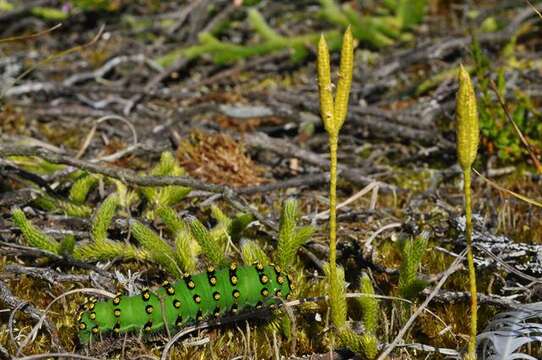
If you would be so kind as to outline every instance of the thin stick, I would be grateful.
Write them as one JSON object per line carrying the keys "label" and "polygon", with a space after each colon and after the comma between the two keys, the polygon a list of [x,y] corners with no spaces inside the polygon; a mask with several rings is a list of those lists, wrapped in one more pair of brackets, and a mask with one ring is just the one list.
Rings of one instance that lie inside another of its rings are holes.
{"label": "thin stick", "polygon": [[461,354],[457,351],[453,349],[445,348],[440,348],[424,344],[418,343],[412,343],[408,344],[403,344],[396,346],[398,347],[409,348],[420,351],[437,353],[443,355],[452,356],[456,358],[458,358]]}
{"label": "thin stick", "polygon": [[396,222],[394,223],[388,224],[380,228],[372,234],[371,235],[365,242],[364,247],[364,253],[368,254],[372,253],[372,248],[371,244],[374,239],[380,234],[385,231],[394,228],[401,227],[403,223]]}
{"label": "thin stick", "polygon": [[[64,351],[64,350],[57,340],[58,340],[58,333],[56,328],[52,322],[47,319],[45,319],[45,315],[31,304],[21,300],[13,295],[11,291],[4,282],[0,280],[0,301],[1,301],[8,306],[14,309],[19,309],[19,308],[33,319],[45,324],[45,327],[51,336],[52,344],[56,351]],[[21,304],[25,304],[25,306],[21,306]]]}
{"label": "thin stick", "polygon": [[232,190],[225,186],[207,184],[187,176],[140,176],[134,171],[116,167],[106,167],[100,166],[88,161],[74,158],[64,154],[56,153],[41,148],[24,146],[20,146],[0,145],[0,157],[17,156],[35,156],[56,164],[61,164],[73,166],[94,173],[100,174],[117,179],[127,184],[143,186],[159,186],[178,185],[185,186],[200,190],[221,193]]}

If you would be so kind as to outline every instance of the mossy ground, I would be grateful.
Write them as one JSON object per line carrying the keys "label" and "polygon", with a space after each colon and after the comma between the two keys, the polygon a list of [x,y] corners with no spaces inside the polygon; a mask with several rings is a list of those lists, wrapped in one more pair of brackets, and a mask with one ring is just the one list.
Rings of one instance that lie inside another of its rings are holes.
{"label": "mossy ground", "polygon": [[[310,54],[303,63],[291,62],[288,57],[253,67],[250,58],[239,63],[231,75],[222,72],[231,68],[214,64],[206,57],[193,61],[162,83],[176,96],[144,98],[131,120],[142,139],[143,148],[111,163],[117,166],[146,171],[154,165],[163,149],[172,150],[190,175],[205,181],[239,188],[279,181],[305,173],[323,174],[324,168],[287,156],[245,145],[242,134],[260,131],[285,139],[303,148],[324,155],[327,142],[319,122],[314,122],[316,91],[314,56]],[[371,274],[377,294],[398,296],[398,275],[384,271],[400,268],[401,256],[396,242],[400,236],[414,236],[414,228],[430,227],[434,232],[419,271],[427,276],[442,273],[454,260],[436,247],[459,253],[462,249],[455,240],[460,236],[449,223],[462,214],[461,180],[456,171],[449,171],[455,162],[452,116],[446,106],[454,101],[450,91],[431,130],[439,140],[428,145],[424,139],[414,141],[381,133],[362,122],[345,123],[338,162],[354,168],[369,168],[376,179],[400,187],[399,193],[380,191],[373,209],[369,193],[338,212],[339,263],[345,267],[350,291],[356,291],[362,270]],[[105,99],[115,104],[106,109],[121,114],[124,100],[134,94],[122,94],[122,86],[137,92],[154,73],[139,65],[121,65],[97,81],[92,80],[92,86],[111,86],[109,96],[80,87],[81,96],[37,94],[0,99],[0,133],[4,142],[9,138],[25,141],[31,138],[77,153],[102,109],[87,104]],[[395,51],[412,48],[415,43],[437,41],[452,30],[459,37],[467,34],[465,18],[477,14],[463,13],[446,1],[430,1],[429,15],[415,34],[415,42],[398,42],[395,48],[374,49],[361,44],[356,53],[359,66],[353,85],[354,106],[364,102],[381,109],[398,112],[433,101],[431,95],[445,94],[453,79],[444,75],[460,61],[470,62],[469,49],[463,49],[464,55],[454,53],[436,63],[428,61],[409,66],[387,78],[393,86],[372,77],[372,72],[388,58],[399,56]],[[275,358],[279,354],[284,356],[325,353],[331,342],[328,308],[324,302],[309,302],[294,308],[296,332],[287,337],[279,323],[280,315],[270,321],[244,322],[201,331],[173,347],[171,359]],[[501,49],[507,46],[518,58],[539,56],[539,22],[526,25],[514,42],[482,45],[494,65],[489,73],[506,72],[509,78],[507,100],[513,109],[522,106],[526,115],[517,120],[540,122],[540,98],[536,92],[541,64],[534,62],[510,62]],[[161,29],[150,39],[120,12],[114,11],[103,15],[114,24],[110,38],[69,57],[39,67],[31,76],[32,81],[61,81],[65,75],[83,72],[77,64],[87,64],[84,71],[98,70],[109,59],[129,52],[129,45],[141,41],[139,49],[153,56],[163,55],[150,43],[163,35]],[[473,193],[474,211],[490,224],[491,233],[506,235],[516,242],[542,244],[542,210],[497,191],[475,176]],[[476,169],[513,166],[509,173],[495,178],[501,186],[535,199],[542,199],[540,180],[526,151],[516,149],[516,133],[504,119],[498,103],[494,101],[488,111],[499,115],[499,134],[484,135]],[[75,312],[85,296],[76,293],[56,302],[47,315],[59,331],[59,341],[66,350],[117,359],[146,355],[158,357],[166,338],[165,333],[144,340],[133,336],[123,342],[110,338],[85,350],[77,345]],[[467,299],[452,304],[433,302],[404,340],[460,350],[467,344],[469,328]],[[45,281],[4,271],[7,264],[48,267],[72,274],[88,274],[84,270],[38,257],[0,255],[0,277],[17,297],[43,310],[54,298],[69,290],[87,287],[89,283],[62,282],[53,286]],[[179,120],[176,110],[208,103],[231,104],[252,103],[251,93],[283,93],[304,98],[306,107],[283,104],[290,114],[237,119],[219,112],[202,112]],[[2,56],[20,55],[26,67],[37,60],[24,60],[24,54],[36,51],[43,57],[95,36],[92,15],[75,15],[66,28],[41,40],[2,44]],[[246,203],[276,221],[282,201],[289,196],[298,196],[302,214],[309,217],[327,209],[327,184],[245,196]],[[120,122],[101,125],[87,150],[87,159],[112,154],[131,144],[130,129]],[[275,4],[266,11],[284,34],[331,28],[315,15],[308,18],[292,5],[283,10]],[[300,253],[295,269],[298,290],[295,298],[316,297],[326,294],[322,273],[309,259]],[[381,322],[376,333],[380,341],[389,344],[412,309],[397,300],[380,300]],[[20,311],[14,316],[13,343],[8,326],[10,312],[0,311],[0,344],[13,354],[35,323]],[[108,270],[124,274],[139,272],[144,283],[153,287],[169,276],[152,263],[113,261]],[[478,291],[488,294],[508,294],[502,288],[517,280],[504,270],[491,268],[478,272]],[[37,209],[32,223],[41,228],[89,231],[89,222],[60,216],[50,217]],[[142,2],[137,6],[124,9],[143,27],[163,9],[170,10],[172,6]],[[229,40],[250,38],[243,16],[238,14],[225,23],[222,38]],[[1,240],[24,245],[24,240],[12,226],[9,207],[0,207]],[[327,221],[319,221],[309,249],[321,259],[327,259]],[[25,355],[52,352],[50,336],[42,329],[35,340],[21,351]],[[189,213],[211,223],[208,211],[197,206],[206,196],[185,199],[175,210]],[[264,226],[250,229],[250,233],[268,253],[277,245],[275,239]],[[383,226],[397,221],[403,225],[384,232],[374,239],[372,265],[362,255],[366,240]],[[466,292],[468,281],[467,272],[463,269],[450,277],[443,289]],[[355,194],[362,188],[339,178],[339,202]],[[479,330],[502,308],[484,304],[480,305]],[[95,208],[113,188],[109,185],[92,191],[87,202]],[[2,192],[25,188],[30,182],[1,177]],[[495,17],[503,26],[519,12],[518,7],[499,12]],[[403,350],[394,354],[395,359],[425,359],[425,353]],[[534,88],[530,102],[511,96],[517,88]],[[358,307],[351,303],[350,317],[355,326],[361,318]],[[475,11],[489,11],[498,1],[481,1]],[[152,133],[170,120],[181,122],[164,132]],[[56,113],[60,108],[86,104],[74,112]],[[236,212],[224,200],[217,203],[231,216]],[[125,240],[123,232],[115,229],[109,233],[116,240]],[[540,301],[535,293],[532,298],[519,297],[522,302]],[[536,141],[539,130],[525,126]],[[142,206],[134,208],[134,216],[142,215]],[[534,141],[535,153],[540,156],[540,143]],[[427,79],[439,80],[421,88]],[[66,195],[67,187],[60,186],[59,193]],[[422,296],[413,300],[416,306],[423,300]],[[367,84],[375,87],[370,91],[363,87]],[[514,157],[502,156],[513,151]]]}

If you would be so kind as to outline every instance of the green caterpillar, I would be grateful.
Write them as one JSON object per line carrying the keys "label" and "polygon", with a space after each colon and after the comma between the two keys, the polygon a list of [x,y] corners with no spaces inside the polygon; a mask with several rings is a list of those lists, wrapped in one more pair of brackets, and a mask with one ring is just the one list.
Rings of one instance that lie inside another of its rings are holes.
{"label": "green caterpillar", "polygon": [[260,308],[264,306],[274,306],[277,301],[276,297],[288,298],[292,290],[292,282],[290,277],[281,272],[277,266],[257,263],[251,266],[238,266],[233,262],[229,267],[217,270],[210,266],[205,272],[194,275],[185,275],[173,285],[166,281],[155,293],[145,289],[141,294],[128,297],[117,295],[114,299],[98,302],[94,298],[83,305],[83,311],[78,315],[79,329],[79,339],[82,344],[88,343],[94,337],[100,339],[101,335],[111,332],[115,334],[134,332],[153,333],[166,327],[174,332],[188,324],[212,317],[219,317],[228,313],[235,314],[247,308]]}

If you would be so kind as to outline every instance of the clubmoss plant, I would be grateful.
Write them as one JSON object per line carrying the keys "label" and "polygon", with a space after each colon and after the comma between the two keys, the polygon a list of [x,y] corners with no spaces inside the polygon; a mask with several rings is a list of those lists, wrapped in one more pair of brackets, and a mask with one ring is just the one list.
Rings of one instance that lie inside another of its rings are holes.
{"label": "clubmoss plant", "polygon": [[225,214],[218,206],[212,204],[211,208],[211,212],[212,216],[218,223],[221,226],[228,228],[231,226],[232,220],[232,219]]}
{"label": "clubmoss plant", "polygon": [[289,199],[284,202],[281,213],[279,235],[277,250],[277,264],[283,269],[288,272],[295,260],[298,249],[307,242],[314,232],[314,228],[311,226],[298,227],[297,224],[299,216],[298,203],[296,199]]}
{"label": "clubmoss plant", "polygon": [[133,236],[138,242],[150,255],[153,261],[161,265],[171,274],[179,278],[181,277],[182,272],[176,261],[177,256],[170,245],[155,232],[137,220],[131,220],[131,228]]}
{"label": "clubmoss plant", "polygon": [[[169,66],[179,59],[184,58],[188,60],[194,59],[206,54],[210,55],[213,61],[218,64],[225,64],[234,62],[242,59],[269,54],[269,53],[286,49],[291,49],[291,59],[294,61],[299,61],[304,59],[308,53],[306,46],[317,41],[318,34],[312,33],[288,37],[284,37],[271,28],[266,22],[264,18],[258,10],[254,9],[248,9],[248,21],[255,34],[262,38],[257,44],[241,45],[229,42],[221,41],[211,32],[204,32],[199,34],[199,44],[185,48],[177,49],[157,59],[157,63],[165,67]],[[328,33],[329,38],[338,39],[338,32],[332,31]]]}
{"label": "clubmoss plant", "polygon": [[34,205],[44,210],[51,212],[59,213],[63,213],[69,216],[78,217],[88,217],[92,215],[92,209],[88,206],[83,204],[79,204],[66,200],[56,197],[51,196],[47,194],[43,194],[33,201]]}
{"label": "clubmoss plant", "polygon": [[[347,311],[346,290],[344,272],[343,268],[339,267],[335,269],[335,277],[331,278],[331,268],[330,264],[326,264],[325,268],[324,268],[326,276],[331,309],[331,320],[337,331],[339,338],[343,332],[350,330],[347,325]],[[350,347],[350,343],[346,343],[347,346]]]}
{"label": "clubmoss plant", "polygon": [[362,311],[362,320],[364,328],[362,335],[358,334],[348,327],[343,327],[339,334],[339,338],[342,344],[357,354],[361,355],[363,359],[371,360],[377,357],[378,351],[378,341],[376,334],[379,312],[379,306],[378,301],[374,296],[375,292],[368,274],[363,274],[360,280],[360,293],[364,294],[356,299]]}
{"label": "clubmoss plant", "polygon": [[371,360],[377,357],[378,351],[378,340],[374,335],[370,334],[365,334],[359,335],[349,328],[345,328],[340,332],[339,337],[342,343],[346,345],[349,349],[357,354],[361,354],[363,359]]}
{"label": "clubmoss plant", "polygon": [[69,198],[73,203],[78,204],[83,204],[87,198],[88,194],[92,189],[99,182],[100,176],[96,175],[85,173],[75,181],[70,189]]}
{"label": "clubmoss plant", "polygon": [[376,332],[378,321],[379,311],[379,307],[378,300],[374,297],[375,293],[371,280],[365,272],[361,277],[360,282],[360,293],[367,294],[363,296],[360,296],[357,300],[362,310],[363,318],[363,323],[366,331],[372,334]]}
{"label": "clubmoss plant", "polygon": [[20,230],[29,245],[37,248],[51,252],[55,254],[59,254],[60,248],[60,244],[56,240],[49,236],[44,233],[33,225],[26,217],[24,213],[21,209],[14,209],[12,216],[13,221]]}
{"label": "clubmoss plant", "polygon": [[329,50],[323,34],[319,41],[317,62],[321,117],[329,138],[330,160],[330,182],[329,199],[330,203],[329,220],[329,244],[330,248],[329,261],[329,282],[331,317],[335,327],[339,330],[344,326],[346,319],[344,292],[344,280],[339,278],[336,263],[336,212],[337,154],[340,130],[346,118],[353,71],[354,48],[352,34],[348,26],[343,38],[337,90],[334,99],[331,78]]}
{"label": "clubmoss plant", "polygon": [[479,124],[476,98],[469,74],[461,64],[459,71],[459,87],[456,102],[457,149],[458,161],[463,171],[464,183],[464,202],[466,222],[467,256],[469,273],[471,300],[471,316],[470,337],[467,358],[473,360],[476,358],[477,315],[477,298],[476,275],[473,257],[472,244],[472,213],[471,190],[471,167],[477,155],[479,140]]}
{"label": "clubmoss plant", "polygon": [[128,186],[119,180],[110,178],[106,178],[107,180],[112,182],[116,188],[116,192],[119,198],[119,205],[124,211],[128,213],[130,206],[140,200],[137,192],[133,190],[128,188]]}
{"label": "clubmoss plant", "polygon": [[138,260],[148,260],[150,257],[147,252],[132,245],[117,241],[113,241],[108,239],[102,242],[97,242],[93,241],[85,245],[75,247],[74,252],[74,257],[79,260],[86,261],[109,261],[113,259]]}
{"label": "clubmoss plant", "polygon": [[378,353],[378,341],[376,336],[379,314],[379,305],[378,300],[374,297],[375,293],[371,280],[368,275],[364,273],[361,277],[360,282],[360,293],[365,294],[357,299],[362,311],[362,318],[365,332],[361,337],[359,341],[361,345],[360,353],[362,353],[366,359],[374,359]]}
{"label": "clubmoss plant", "polygon": [[60,171],[66,167],[63,165],[55,164],[43,159],[33,156],[9,156],[7,159],[17,165],[28,171],[36,174],[45,175],[49,175],[57,171]]}
{"label": "clubmoss plant", "polygon": [[[271,262],[269,258],[263,249],[259,246],[257,242],[252,240],[247,240],[249,241],[245,241],[241,248],[241,253],[244,264],[251,264],[255,262],[259,262],[265,265],[269,264]],[[280,252],[278,252],[277,256],[280,256]]]}
{"label": "clubmoss plant", "polygon": [[76,244],[74,236],[68,235],[59,242],[47,235],[31,224],[31,223],[20,209],[15,209],[13,213],[13,221],[18,226],[29,245],[41,249],[49,251],[60,256],[72,256],[76,259],[84,261],[109,260],[117,257],[137,259],[146,259],[148,256],[146,252],[129,245],[107,239],[107,230],[110,225],[116,209],[118,199],[115,194],[111,194],[104,202],[97,211],[92,224],[92,240],[89,244],[83,245]]}
{"label": "clubmoss plant", "polygon": [[220,248],[226,249],[228,246],[231,240],[229,231],[232,223],[232,219],[225,214],[218,206],[214,205],[211,208],[211,214],[213,218],[218,222],[209,232],[211,237],[216,243]]}
{"label": "clubmoss plant", "polygon": [[427,248],[429,232],[422,232],[421,234],[413,239],[407,239],[399,243],[402,257],[399,275],[399,295],[404,298],[409,299],[414,299],[428,284],[422,280],[417,278],[417,271],[420,267],[422,258]]}
{"label": "clubmoss plant", "polygon": [[149,254],[145,250],[139,249],[132,245],[108,239],[108,230],[119,205],[119,196],[115,193],[108,196],[102,203],[96,212],[93,220],[91,233],[92,241],[87,244],[75,247],[74,252],[74,258],[84,261],[95,261],[110,260],[115,258],[134,259],[144,260],[149,258]]}
{"label": "clubmoss plant", "polygon": [[190,226],[192,234],[199,244],[203,252],[211,265],[218,267],[224,264],[226,259],[225,247],[220,244],[216,237],[213,237],[208,229],[199,221],[199,220],[195,219],[191,221]]}
{"label": "clubmoss plant", "polygon": [[407,29],[412,27],[416,25],[422,21],[424,17],[427,8],[428,2],[427,0],[386,0],[389,4],[391,9],[396,12],[396,17],[399,22],[402,29]]}
{"label": "clubmoss plant", "polygon": [[75,248],[76,242],[75,236],[71,235],[67,235],[60,243],[58,253],[59,251],[59,255],[67,257],[72,256]]}
{"label": "clubmoss plant", "polygon": [[[69,216],[82,217],[89,217],[92,213],[92,209],[81,202],[75,201],[71,199],[67,199],[57,196],[50,195],[34,184],[30,184],[41,194],[31,203],[34,205],[42,209],[47,211],[65,214]],[[7,159],[25,170],[32,173],[42,175],[50,175],[65,168],[65,166],[51,163],[45,160],[32,156],[11,156]],[[76,170],[75,174],[80,175],[82,172]],[[82,193],[81,188],[74,190]]]}
{"label": "clubmoss plant", "polygon": [[178,232],[175,237],[175,246],[176,256],[179,266],[183,271],[187,273],[193,273],[196,269],[197,261],[197,257],[201,250],[201,248],[197,242],[193,237],[187,225],[183,230]]}
{"label": "clubmoss plant", "polygon": [[111,194],[104,200],[96,213],[94,218],[92,230],[92,234],[93,240],[99,242],[107,240],[107,232],[109,227],[116,212],[117,208],[119,204],[119,197],[115,194]]}
{"label": "clubmoss plant", "polygon": [[156,210],[158,215],[169,231],[175,240],[175,253],[178,265],[183,272],[190,273],[196,271],[197,257],[201,251],[201,247],[192,235],[189,224],[185,221],[180,219],[172,208],[168,207],[161,207]]}
{"label": "clubmoss plant", "polygon": [[176,213],[171,207],[162,206],[156,209],[157,214],[161,220],[167,228],[174,237],[177,233],[184,231],[187,227],[187,223],[179,218]]}
{"label": "clubmoss plant", "polygon": [[379,48],[392,45],[396,39],[400,37],[400,28],[399,23],[396,18],[390,16],[386,17],[381,17],[363,16],[357,11],[347,5],[343,6],[339,6],[334,0],[320,0],[322,17],[332,23],[345,27],[352,26],[352,33],[355,38],[375,48]]}
{"label": "clubmoss plant", "polygon": [[[142,193],[150,204],[147,208],[146,217],[154,220],[155,214],[154,210],[162,206],[166,207],[176,205],[190,193],[191,189],[187,187],[174,185],[159,187],[142,187],[141,190]],[[182,176],[185,174],[184,169],[177,164],[177,161],[171,152],[163,152],[159,162],[151,171],[151,175],[156,176]]]}

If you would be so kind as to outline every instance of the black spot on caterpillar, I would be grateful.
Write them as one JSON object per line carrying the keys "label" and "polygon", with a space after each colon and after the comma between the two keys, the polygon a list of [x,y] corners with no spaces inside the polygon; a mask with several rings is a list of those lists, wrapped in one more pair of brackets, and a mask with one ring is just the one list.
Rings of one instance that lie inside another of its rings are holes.
{"label": "black spot on caterpillar", "polygon": [[173,284],[166,282],[157,291],[144,290],[139,295],[129,296],[117,295],[114,299],[98,302],[94,298],[83,305],[83,311],[78,315],[79,327],[79,339],[82,344],[87,343],[94,337],[99,339],[101,334],[135,332],[152,333],[160,330],[167,326],[170,331],[174,332],[188,324],[211,317],[219,317],[228,313],[233,314],[248,308],[258,308],[275,304],[277,300],[274,296],[288,298],[292,288],[291,279],[277,267],[272,265],[264,266],[258,263],[251,266],[238,266],[233,262],[229,267],[217,270],[211,267],[205,272],[194,275],[187,275]]}

